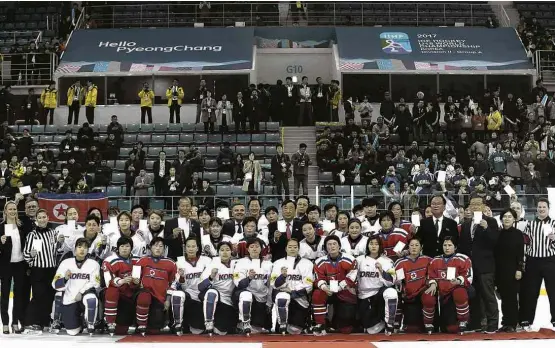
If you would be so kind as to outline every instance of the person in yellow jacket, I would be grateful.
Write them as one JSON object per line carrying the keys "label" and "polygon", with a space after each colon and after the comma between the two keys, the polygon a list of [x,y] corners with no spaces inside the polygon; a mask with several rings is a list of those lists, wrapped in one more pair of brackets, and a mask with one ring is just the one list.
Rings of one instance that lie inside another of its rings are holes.
{"label": "person in yellow jacket", "polygon": [[487,127],[488,131],[492,132],[493,131],[499,131],[502,123],[502,117],[496,106],[490,106],[489,114],[486,118],[487,122]]}
{"label": "person in yellow jacket", "polygon": [[149,87],[148,83],[144,83],[143,88],[138,94],[140,99],[141,111],[141,123],[144,124],[145,122],[145,115],[148,115],[148,123],[151,124],[152,122],[152,108],[154,101],[155,96],[153,91]]}
{"label": "person in yellow jacket", "polygon": [[[55,83],[52,81],[50,81],[49,86],[41,92],[40,101],[43,107],[44,113],[44,117],[45,123],[48,122],[48,124],[53,125],[54,111],[57,105],[57,94],[58,92],[55,87]],[[48,116],[51,118],[48,120]]]}
{"label": "person in yellow jacket", "polygon": [[96,85],[93,84],[91,80],[87,80],[87,86],[85,90],[85,99],[86,115],[87,121],[91,126],[94,125],[94,111],[96,106],[98,90]]}
{"label": "person in yellow jacket", "polygon": [[331,109],[331,122],[339,122],[339,108],[342,98],[341,89],[340,91],[339,85],[339,81],[337,80],[332,80],[329,88],[330,90],[328,94],[330,99],[329,98],[329,102]]}
{"label": "person in yellow jacket", "polygon": [[174,123],[174,113],[175,115],[175,119],[176,123],[180,123],[180,110],[183,98],[184,98],[184,93],[183,88],[178,85],[178,80],[174,78],[172,86],[169,87],[166,92],[166,96],[168,100],[168,104],[170,115],[169,123]]}
{"label": "person in yellow jacket", "polygon": [[84,98],[84,90],[79,80],[78,80],[68,89],[67,96],[67,104],[69,108],[68,121],[68,125],[72,124],[73,116],[75,116],[73,124],[77,125],[78,123],[80,108]]}

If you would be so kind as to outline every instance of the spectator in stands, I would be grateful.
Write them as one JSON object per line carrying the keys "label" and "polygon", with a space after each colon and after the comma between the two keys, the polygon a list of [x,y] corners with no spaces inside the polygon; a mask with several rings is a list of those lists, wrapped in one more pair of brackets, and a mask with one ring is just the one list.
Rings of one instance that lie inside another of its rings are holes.
{"label": "spectator in stands", "polygon": [[206,86],[206,81],[203,79],[201,79],[199,88],[195,91],[195,93],[193,97],[193,103],[194,101],[197,105],[196,118],[195,123],[200,123],[201,111],[201,105],[203,101],[206,96],[207,89]]}
{"label": "spectator in stands", "polygon": [[164,178],[165,181],[163,190],[166,197],[165,202],[166,200],[166,210],[172,210],[176,209],[178,200],[175,198],[180,196],[179,192],[182,192],[182,181],[180,176],[178,175],[175,167],[170,167],[168,176]]}
{"label": "spectator in stands", "polygon": [[88,149],[92,143],[93,139],[94,133],[93,129],[89,126],[89,123],[85,122],[82,127],[78,130],[77,139],[77,144],[82,148],[84,148]]}
{"label": "spectator in stands", "polygon": [[[246,131],[246,117],[245,102],[243,98],[243,94],[240,90],[237,94],[237,98],[233,104],[233,116],[235,124],[235,132],[238,133],[240,132],[245,133]],[[200,109],[200,103],[199,105],[199,111]]]}
{"label": "spectator in stands", "polygon": [[189,172],[190,167],[187,160],[185,155],[185,151],[183,149],[179,149],[178,152],[178,157],[172,164],[172,168],[173,166],[176,170],[176,175],[179,175],[180,177],[184,177],[192,175]]}
{"label": "spectator in stands", "polygon": [[174,114],[176,123],[181,123],[180,118],[180,110],[182,102],[184,97],[184,93],[183,88],[179,86],[179,81],[174,78],[172,86],[168,87],[166,91],[166,97],[168,100],[169,113],[170,113],[169,119],[169,123],[174,123]]}
{"label": "spectator in stands", "polygon": [[25,124],[30,125],[34,125],[38,117],[39,105],[39,99],[34,93],[34,89],[29,87],[28,91],[28,95],[23,98],[22,102],[21,109],[24,115]]}
{"label": "spectator in stands", "polygon": [[54,117],[54,111],[57,106],[57,96],[58,92],[55,87],[55,82],[50,81],[48,87],[41,93],[40,100],[42,106],[44,111],[44,124],[49,123],[47,124],[53,125]]}
{"label": "spectator in stands", "polygon": [[236,156],[233,168],[232,177],[232,181],[236,184],[242,184],[244,175],[243,170],[244,165],[243,160],[241,154],[237,154],[234,156]]}
{"label": "spectator in stands", "polygon": [[23,136],[17,140],[17,142],[18,152],[21,157],[31,157],[31,153],[34,142],[31,136],[30,137],[29,129],[25,128],[23,131]]}
{"label": "spectator in stands", "polygon": [[[300,104],[299,113],[298,126],[311,125],[313,124],[313,115],[312,104],[313,92],[311,88],[308,84],[308,76],[303,76],[300,88],[298,89],[299,95],[299,106]],[[305,123],[305,114],[308,120]]]}
{"label": "spectator in stands", "polygon": [[138,176],[135,177],[134,186],[133,184],[134,189],[135,203],[133,204],[138,204],[144,207],[148,208],[149,204],[149,199],[150,201],[148,190],[152,185],[152,181],[151,176],[147,175],[145,169],[141,169]]}
{"label": "spectator in stands", "polygon": [[199,200],[199,205],[210,209],[213,210],[215,206],[215,193],[214,189],[210,186],[210,180],[206,178],[202,180],[202,189],[198,192]]}
{"label": "spectator in stands", "polygon": [[271,172],[272,178],[275,184],[277,189],[278,199],[281,200],[282,198],[282,187],[285,192],[285,200],[289,199],[289,178],[291,175],[291,162],[289,156],[283,152],[283,145],[279,144],[275,146],[277,154],[272,157],[271,164]]}
{"label": "spectator in stands", "polygon": [[79,122],[79,114],[81,105],[84,100],[85,89],[81,85],[80,81],[76,80],[74,84],[69,87],[67,94],[67,104],[69,108],[68,120],[68,124],[72,124],[77,125]]}
{"label": "spectator in stands", "polygon": [[[138,93],[140,99],[141,113],[141,124],[145,124],[145,116],[148,115],[148,124],[152,124],[152,104],[153,106],[155,96],[153,91],[149,87],[149,85],[146,81],[143,85],[143,89]],[[170,105],[170,113],[172,107]]]}
{"label": "spectator in stands", "polygon": [[118,118],[116,115],[112,115],[110,124],[107,127],[107,135],[114,134],[115,140],[120,147],[123,142],[123,137],[124,133],[122,125],[118,123]]}
{"label": "spectator in stands", "polygon": [[221,95],[221,100],[217,104],[217,118],[219,126],[219,131],[223,134],[227,134],[229,127],[233,120],[233,103],[227,99],[227,95],[225,93]]}
{"label": "spectator in stands", "polygon": [[159,151],[159,159],[153,163],[154,180],[155,194],[162,197],[164,189],[164,178],[168,176],[171,165],[171,163],[166,159],[166,155],[165,151]]}
{"label": "spectator in stands", "polygon": [[251,194],[256,194],[261,191],[262,168],[259,161],[255,159],[255,154],[251,151],[248,156],[248,159],[244,163],[243,168],[244,178],[242,190]]}
{"label": "spectator in stands", "polygon": [[[217,119],[216,114],[217,102],[212,96],[210,91],[206,91],[206,96],[203,100],[201,104],[201,120],[204,124],[204,131],[207,135],[209,132],[214,134],[214,125]],[[252,119],[251,122],[252,124]]]}
{"label": "spectator in stands", "polygon": [[260,132],[260,122],[262,119],[263,107],[261,99],[259,97],[257,89],[253,89],[251,93],[250,100],[248,100],[247,118],[249,119],[249,127],[252,134]]}
{"label": "spectator in stands", "polygon": [[95,116],[94,113],[96,107],[97,101],[97,95],[98,91],[97,86],[93,84],[92,80],[89,79],[87,82],[87,86],[85,89],[85,100],[84,104],[86,109],[86,117],[89,124],[94,125]]}
{"label": "spectator in stands", "polygon": [[232,172],[233,166],[235,159],[235,155],[233,151],[230,147],[230,143],[228,142],[224,142],[223,144],[223,148],[221,148],[217,158],[218,167],[218,171],[223,172]]}
{"label": "spectator in stands", "polygon": [[312,103],[314,115],[315,122],[321,122],[328,121],[330,117],[327,117],[328,112],[327,111],[326,106],[328,98],[327,94],[329,89],[324,85],[321,77],[316,77],[316,85],[314,88],[314,92],[312,96]]}
{"label": "spectator in stands", "polygon": [[547,94],[547,90],[543,84],[543,79],[540,78],[536,80],[536,86],[532,89],[531,94],[531,101],[535,101],[536,100],[536,96],[540,95],[542,96]]}
{"label": "spectator in stands", "polygon": [[106,159],[102,159],[97,167],[95,167],[94,186],[97,187],[105,187],[109,185],[111,178],[112,174],[112,170],[111,168],[107,166],[107,163]]}
{"label": "spectator in stands", "polygon": [[85,17],[85,23],[84,25],[85,29],[93,29],[97,28],[97,24],[95,20],[93,18],[92,19],[90,14],[86,14]]}
{"label": "spectator in stands", "polygon": [[294,186],[294,194],[296,198],[299,194],[301,184],[303,188],[303,195],[308,196],[308,167],[313,164],[308,154],[306,154],[307,145],[304,143],[299,144],[299,149],[291,158],[291,162],[293,166]]}
{"label": "spectator in stands", "polygon": [[126,191],[125,196],[131,196],[131,189],[134,185],[136,176],[140,173],[141,166],[136,157],[135,153],[131,152],[129,155],[129,159],[126,161],[124,165],[126,177],[125,178]]}
{"label": "spectator in stands", "polygon": [[107,139],[105,140],[104,147],[104,152],[102,156],[104,158],[108,160],[115,160],[117,159],[120,147],[115,138],[115,134],[109,134]]}
{"label": "spectator in stands", "polygon": [[144,145],[142,141],[140,141],[135,144],[134,144],[133,148],[130,152],[131,154],[131,152],[135,153],[136,157],[141,163],[145,163],[146,155],[145,149],[144,151],[143,149],[143,145]]}

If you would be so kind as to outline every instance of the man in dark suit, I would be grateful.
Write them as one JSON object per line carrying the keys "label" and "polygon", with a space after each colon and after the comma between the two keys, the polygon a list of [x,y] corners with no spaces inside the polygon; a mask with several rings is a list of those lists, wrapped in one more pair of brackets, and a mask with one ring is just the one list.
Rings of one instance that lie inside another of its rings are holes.
{"label": "man in dark suit", "polygon": [[[194,237],[197,241],[197,245],[201,248],[200,224],[195,220],[190,219],[192,204],[191,198],[187,197],[182,197],[179,201],[178,211],[179,209],[179,216],[175,218],[170,219],[165,222],[164,233],[164,238],[168,251],[168,258],[177,261],[177,257],[184,256],[184,248],[185,240],[190,237]],[[179,218],[184,218],[186,222],[185,224],[187,228],[185,230],[179,227]]]}
{"label": "man in dark suit", "polygon": [[281,200],[282,198],[282,187],[285,192],[285,200],[289,199],[289,181],[291,162],[289,156],[283,152],[283,145],[281,144],[276,145],[276,150],[277,154],[272,157],[271,162],[271,172],[272,178],[275,183],[277,191],[278,199]]}
{"label": "man in dark suit", "polygon": [[153,166],[155,193],[158,196],[162,196],[164,191],[165,177],[169,175],[169,171],[171,164],[166,158],[166,153],[163,151],[159,151],[159,160],[155,161]]}
{"label": "man in dark suit", "polygon": [[[498,328],[498,305],[495,293],[495,268],[494,249],[500,234],[496,220],[493,218],[483,215],[479,222],[473,219],[462,224],[461,232],[459,240],[458,252],[469,256],[472,262],[473,270],[473,286],[477,292],[474,301],[470,300],[470,323],[469,328],[478,330],[482,329],[481,324],[484,315],[487,320],[486,332],[491,333],[496,332]],[[483,198],[477,195],[471,195],[469,206],[473,213],[481,213],[484,209],[484,203]]]}
{"label": "man in dark suit", "polygon": [[453,237],[455,241],[459,238],[458,234],[457,223],[453,220],[444,216],[446,200],[443,196],[437,195],[431,199],[432,217],[423,219],[416,235],[416,237],[420,239],[423,246],[423,254],[432,258],[437,256],[443,254],[443,248],[442,244],[445,237],[448,236]]}
{"label": "man in dark suit", "polygon": [[243,233],[243,228],[242,224],[245,217],[245,211],[246,213],[245,205],[241,203],[237,203],[232,206],[231,216],[232,214],[231,219],[227,220],[224,224],[222,228],[222,234],[232,237],[237,233]]}
{"label": "man in dark suit", "polygon": [[270,248],[272,256],[272,263],[277,260],[286,256],[285,248],[289,239],[294,238],[299,241],[303,239],[302,228],[303,220],[295,218],[296,210],[296,205],[294,201],[290,200],[286,200],[281,204],[284,224],[283,230],[279,231],[278,226],[281,224],[280,221],[273,222],[268,225],[268,237],[270,244]]}

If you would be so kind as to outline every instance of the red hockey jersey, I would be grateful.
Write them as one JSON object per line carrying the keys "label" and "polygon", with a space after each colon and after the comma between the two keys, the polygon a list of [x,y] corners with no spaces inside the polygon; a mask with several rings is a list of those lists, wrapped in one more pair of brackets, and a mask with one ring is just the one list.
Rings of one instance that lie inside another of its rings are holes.
{"label": "red hockey jersey", "polygon": [[[122,257],[115,257],[106,259],[102,264],[102,268],[104,273],[109,272],[111,280],[110,283],[106,282],[106,287],[117,287],[121,293],[125,296],[129,298],[133,296],[134,292],[140,287],[134,283],[119,285],[118,281],[132,275],[132,269],[134,264],[135,266],[140,258],[133,256],[128,259],[120,258]],[[107,280],[105,275],[105,281]]]}
{"label": "red hockey jersey", "polygon": [[404,273],[404,277],[402,291],[404,297],[408,299],[415,298],[423,289],[427,287],[427,274],[428,266],[432,260],[432,258],[425,256],[420,256],[414,260],[408,257],[400,258],[395,264],[395,271],[402,269]]}
{"label": "red hockey jersey", "polygon": [[[240,259],[249,255],[248,253],[247,246],[247,242],[246,238],[242,238],[236,245],[237,245],[237,258]],[[260,257],[263,258],[267,255],[269,254],[269,246],[263,241]]]}
{"label": "red hockey jersey", "polygon": [[176,280],[177,268],[175,262],[168,258],[155,258],[151,256],[144,256],[137,263],[137,265],[141,266],[141,282],[142,288],[150,293],[161,303],[165,302],[166,295],[172,284]]}
{"label": "red hockey jersey", "polygon": [[330,288],[330,281],[333,280],[338,281],[339,285],[339,291],[337,294],[338,298],[346,302],[353,303],[357,302],[356,290],[357,268],[357,262],[353,256],[346,254],[341,254],[334,260],[328,255],[319,258],[315,261],[314,268],[315,277],[314,286],[320,288],[325,284]]}
{"label": "red hockey jersey", "polygon": [[462,281],[462,287],[468,287],[472,282],[472,264],[470,258],[463,254],[456,253],[448,257],[443,255],[435,257],[430,263],[428,267],[428,277],[429,283],[436,282],[439,293],[442,296],[449,294],[458,285],[451,283],[451,281],[447,279],[448,268],[453,267],[455,270],[455,277]]}
{"label": "red hockey jersey", "polygon": [[398,258],[397,254],[393,250],[399,241],[405,244],[405,248],[408,243],[408,234],[405,230],[398,228],[394,228],[392,232],[385,234],[381,229],[378,234],[381,238],[386,255],[388,257],[393,261],[396,261]]}

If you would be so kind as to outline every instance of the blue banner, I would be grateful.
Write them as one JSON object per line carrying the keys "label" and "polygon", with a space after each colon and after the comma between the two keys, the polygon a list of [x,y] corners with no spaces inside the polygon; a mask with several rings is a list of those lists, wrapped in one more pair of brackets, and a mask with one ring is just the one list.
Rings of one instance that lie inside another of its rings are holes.
{"label": "blue banner", "polygon": [[341,71],[370,69],[385,70],[425,70],[429,71],[458,70],[496,70],[533,69],[532,65],[516,32],[513,28],[501,28],[493,29],[473,27],[469,28],[447,27],[366,27],[362,28],[346,27],[336,29]]}
{"label": "blue banner", "polygon": [[63,56],[59,71],[63,73],[80,72],[140,72],[186,70],[239,70],[252,68],[254,28],[142,28],[140,29],[107,29],[79,30],[74,32]]}

